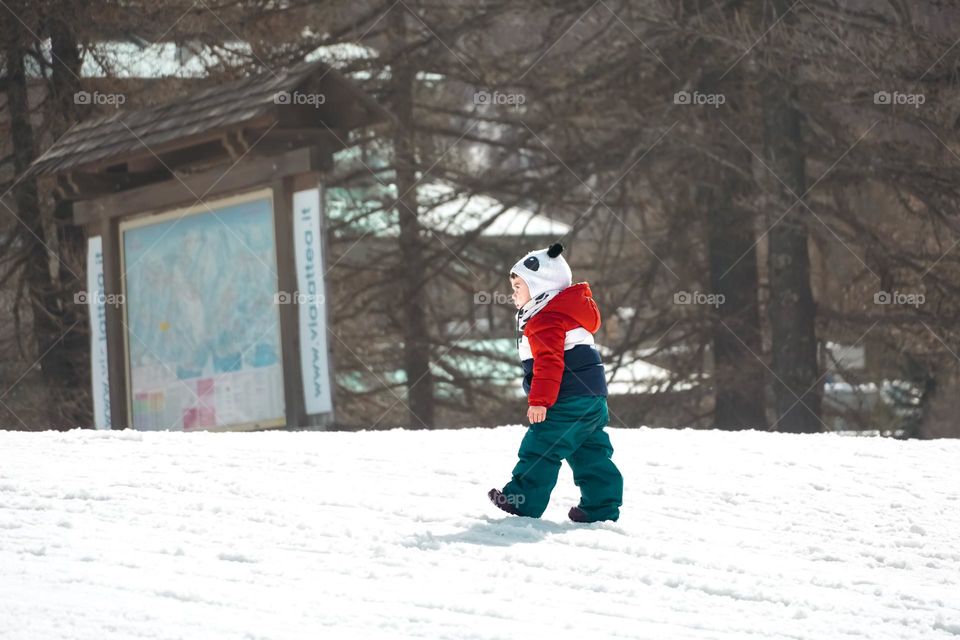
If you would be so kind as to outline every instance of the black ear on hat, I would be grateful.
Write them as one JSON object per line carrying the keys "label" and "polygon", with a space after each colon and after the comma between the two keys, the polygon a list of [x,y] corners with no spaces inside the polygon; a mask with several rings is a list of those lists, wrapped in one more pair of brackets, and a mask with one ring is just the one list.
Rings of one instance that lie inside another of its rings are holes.
{"label": "black ear on hat", "polygon": [[547,255],[552,258],[556,258],[559,254],[560,255],[563,250],[563,245],[560,243],[555,243],[548,248]]}

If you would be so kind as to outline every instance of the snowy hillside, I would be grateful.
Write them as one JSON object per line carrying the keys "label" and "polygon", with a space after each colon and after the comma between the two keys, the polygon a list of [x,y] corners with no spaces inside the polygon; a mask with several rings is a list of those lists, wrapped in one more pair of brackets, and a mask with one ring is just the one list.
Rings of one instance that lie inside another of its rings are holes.
{"label": "snowy hillside", "polygon": [[523,428],[507,427],[490,431],[210,434],[69,432],[40,434],[0,432],[0,638],[7,640],[83,639],[526,638],[680,638],[909,639],[960,638],[960,442],[667,430],[610,430],[626,484],[623,517],[617,524],[574,525],[564,516],[578,496],[566,465],[545,520],[512,519],[488,504],[486,490],[507,481]]}

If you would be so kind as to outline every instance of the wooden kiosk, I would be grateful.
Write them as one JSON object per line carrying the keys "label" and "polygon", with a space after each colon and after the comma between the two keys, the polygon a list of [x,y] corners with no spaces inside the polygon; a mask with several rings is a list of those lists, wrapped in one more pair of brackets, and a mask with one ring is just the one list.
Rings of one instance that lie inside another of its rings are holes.
{"label": "wooden kiosk", "polygon": [[208,88],[159,106],[120,113],[78,124],[33,163],[30,174],[51,176],[58,196],[73,203],[73,222],[84,227],[88,240],[88,284],[79,302],[89,304],[94,411],[97,428],[156,430],[249,430],[269,428],[321,428],[333,421],[332,377],[325,284],[324,172],[332,166],[332,154],[345,146],[350,130],[389,120],[391,115],[351,82],[319,61]]}

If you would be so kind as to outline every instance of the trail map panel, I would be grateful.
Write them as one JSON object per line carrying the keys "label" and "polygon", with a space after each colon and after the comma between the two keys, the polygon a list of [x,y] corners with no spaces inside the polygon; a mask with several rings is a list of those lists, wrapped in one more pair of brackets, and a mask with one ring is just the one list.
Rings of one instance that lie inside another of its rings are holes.
{"label": "trail map panel", "polygon": [[277,283],[277,266],[271,193],[267,190],[190,209],[131,221],[121,225],[125,304],[125,334],[129,387],[130,424],[138,430],[187,430],[276,426],[284,423],[284,404]]}

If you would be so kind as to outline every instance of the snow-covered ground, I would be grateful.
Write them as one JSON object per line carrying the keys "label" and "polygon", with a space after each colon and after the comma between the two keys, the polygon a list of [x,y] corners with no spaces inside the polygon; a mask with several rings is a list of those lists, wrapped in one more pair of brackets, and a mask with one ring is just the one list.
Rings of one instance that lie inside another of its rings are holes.
{"label": "snow-covered ground", "polygon": [[626,484],[624,515],[617,524],[576,525],[564,519],[577,494],[567,466],[544,520],[510,518],[488,504],[485,491],[507,481],[523,428],[504,429],[421,432],[194,434],[117,432],[0,433],[0,637],[5,640],[183,638],[187,639],[428,638],[763,638],[822,639],[955,638],[960,631],[960,441],[898,441],[870,438],[636,429],[610,431]]}

